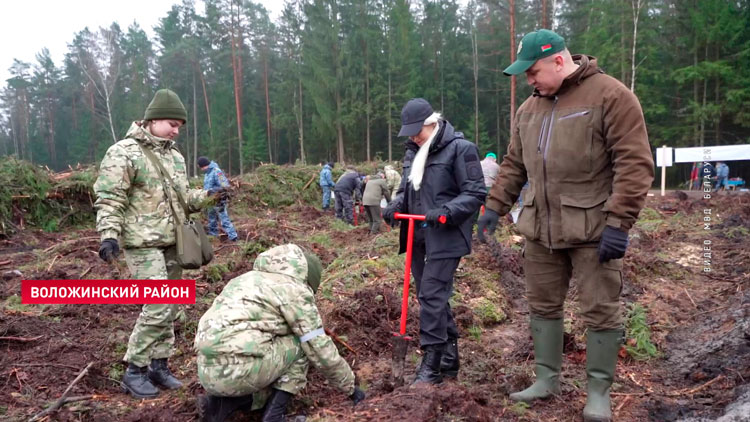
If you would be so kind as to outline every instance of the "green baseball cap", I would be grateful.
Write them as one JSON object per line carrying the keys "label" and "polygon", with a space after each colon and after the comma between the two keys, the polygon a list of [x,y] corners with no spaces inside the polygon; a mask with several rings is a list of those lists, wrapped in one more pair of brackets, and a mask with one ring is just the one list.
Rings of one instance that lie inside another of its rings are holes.
{"label": "green baseball cap", "polygon": [[565,42],[563,38],[555,32],[545,29],[542,29],[526,34],[519,44],[517,54],[517,60],[505,69],[503,72],[506,76],[517,75],[522,73],[529,69],[537,60],[559,52],[565,49]]}

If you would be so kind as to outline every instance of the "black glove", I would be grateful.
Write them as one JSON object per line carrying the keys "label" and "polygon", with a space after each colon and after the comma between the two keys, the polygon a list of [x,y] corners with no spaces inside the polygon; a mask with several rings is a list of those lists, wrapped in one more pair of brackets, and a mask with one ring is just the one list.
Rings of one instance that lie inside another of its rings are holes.
{"label": "black glove", "polygon": [[119,250],[118,240],[111,238],[107,238],[102,241],[99,250],[99,257],[104,261],[108,262],[117,258],[119,254]]}
{"label": "black glove", "polygon": [[449,210],[444,207],[441,207],[428,210],[425,215],[425,221],[424,219],[425,224],[431,227],[438,227],[444,224],[439,221],[439,220],[442,215],[446,218],[446,222],[449,215]]}
{"label": "black glove", "polygon": [[602,233],[598,249],[600,263],[606,262],[612,259],[618,259],[624,257],[628,244],[628,233],[617,229],[607,225]]}
{"label": "black glove", "polygon": [[395,213],[400,211],[401,202],[393,200],[382,212],[383,220],[392,227],[396,225],[397,221],[394,217]]}
{"label": "black glove", "polygon": [[352,400],[353,404],[356,405],[366,398],[366,394],[358,387],[355,387],[355,389],[353,393],[349,396],[349,399]]}
{"label": "black glove", "polygon": [[477,234],[478,238],[481,243],[486,243],[485,232],[489,228],[488,234],[491,235],[499,219],[499,214],[493,210],[485,207],[485,213],[478,220],[478,225]]}

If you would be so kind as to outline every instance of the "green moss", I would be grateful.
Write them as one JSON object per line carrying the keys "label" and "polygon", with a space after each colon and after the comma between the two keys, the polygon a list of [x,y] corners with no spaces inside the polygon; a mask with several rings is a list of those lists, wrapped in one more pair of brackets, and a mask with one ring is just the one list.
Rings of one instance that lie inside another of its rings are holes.
{"label": "green moss", "polygon": [[475,307],[474,310],[475,315],[479,318],[483,325],[487,325],[496,324],[506,319],[507,317],[503,311],[497,305],[487,298],[481,298]]}
{"label": "green moss", "polygon": [[639,217],[636,223],[637,227],[646,232],[657,232],[664,223],[664,219],[661,214],[657,211],[651,208],[646,207],[641,210]]}
{"label": "green moss", "polygon": [[228,273],[230,270],[227,264],[212,264],[214,265],[209,265],[205,271],[205,277],[208,282],[213,283],[221,281],[223,278],[224,274]]}
{"label": "green moss", "polygon": [[482,332],[483,331],[481,327],[476,325],[472,325],[468,330],[468,332],[471,338],[472,338],[476,341],[480,341],[481,340]]}

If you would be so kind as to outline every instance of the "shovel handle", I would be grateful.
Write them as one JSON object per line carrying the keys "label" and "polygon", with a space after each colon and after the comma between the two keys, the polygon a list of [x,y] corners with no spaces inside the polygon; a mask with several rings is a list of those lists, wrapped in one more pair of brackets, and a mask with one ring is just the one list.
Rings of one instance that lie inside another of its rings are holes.
{"label": "shovel handle", "polygon": [[[406,214],[402,213],[394,213],[394,219],[411,220],[424,221],[425,219],[425,215]],[[447,218],[445,215],[441,215],[438,219],[438,221],[442,224],[446,224],[447,220]]]}
{"label": "shovel handle", "polygon": [[[418,215],[395,213],[393,218],[398,219],[408,220],[407,243],[406,251],[405,270],[402,298],[402,304],[399,335],[405,336],[406,332],[406,321],[408,313],[408,300],[411,271],[411,266],[413,247],[413,237],[415,221],[425,221],[425,215]],[[442,215],[437,219],[441,224],[445,224],[447,220],[446,216]]]}

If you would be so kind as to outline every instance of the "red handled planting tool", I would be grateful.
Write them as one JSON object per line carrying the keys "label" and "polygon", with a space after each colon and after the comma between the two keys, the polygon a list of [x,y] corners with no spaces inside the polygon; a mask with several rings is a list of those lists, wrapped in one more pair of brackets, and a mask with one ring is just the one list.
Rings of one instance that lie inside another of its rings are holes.
{"label": "red handled planting tool", "polygon": [[[419,215],[395,213],[394,218],[398,220],[408,220],[407,245],[406,249],[405,270],[400,325],[400,331],[393,334],[392,374],[395,387],[403,385],[405,364],[409,341],[411,341],[411,337],[406,336],[406,323],[408,312],[408,302],[413,244],[414,225],[416,221],[425,221],[425,215]],[[447,220],[446,216],[441,216],[437,219],[441,224],[445,224]]]}

